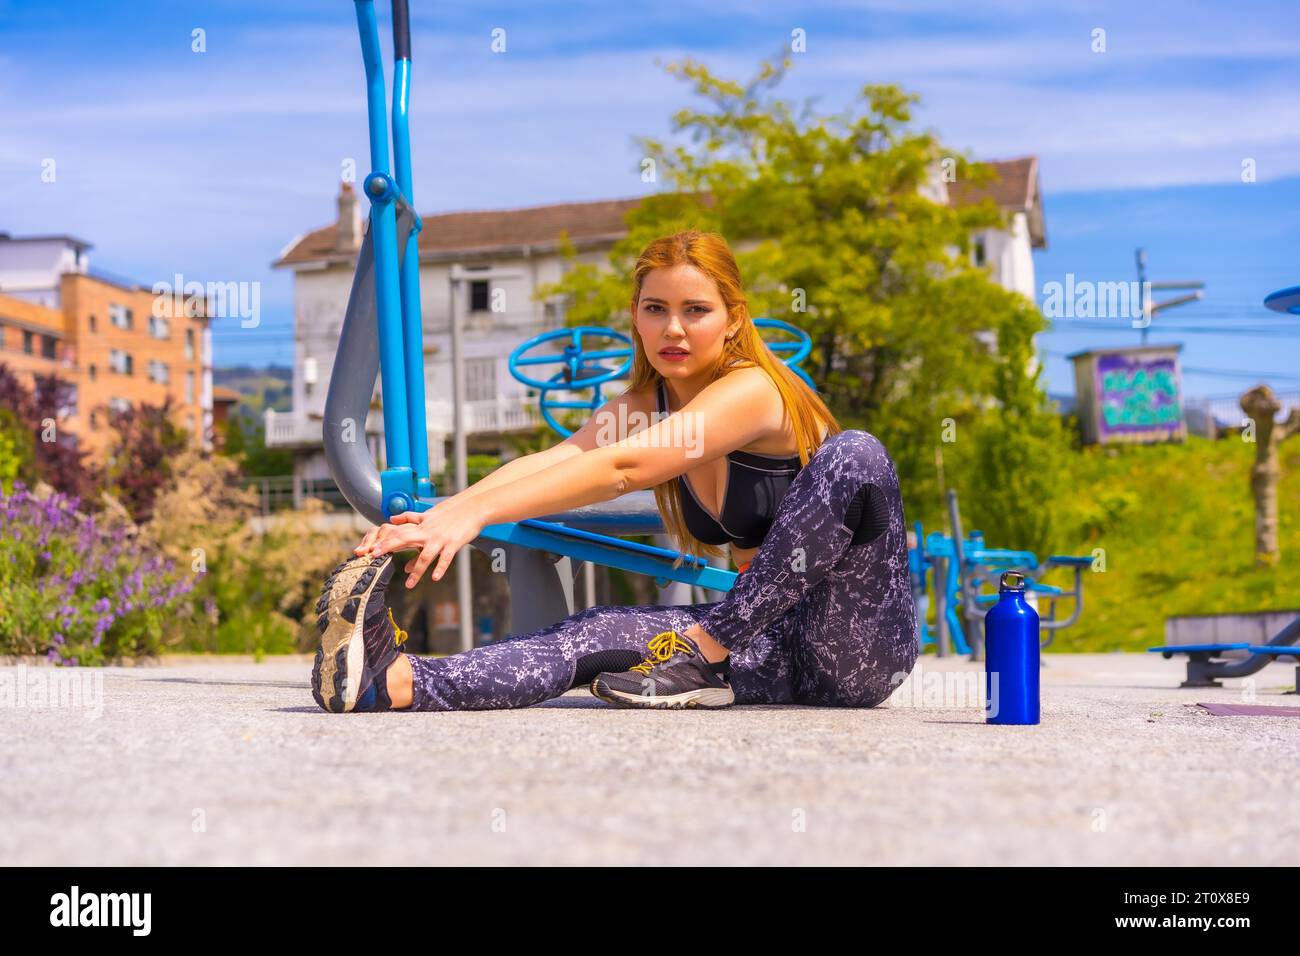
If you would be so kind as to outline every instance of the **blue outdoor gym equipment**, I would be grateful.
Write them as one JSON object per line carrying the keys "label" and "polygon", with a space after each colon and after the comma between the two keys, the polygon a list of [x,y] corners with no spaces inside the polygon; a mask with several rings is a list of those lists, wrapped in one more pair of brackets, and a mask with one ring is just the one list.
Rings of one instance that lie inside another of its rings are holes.
{"label": "blue outdoor gym equipment", "polygon": [[[384,72],[373,0],[355,0],[366,80],[371,172],[363,179],[363,192],[370,201],[369,224],[359,254],[336,355],[322,422],[324,452],[332,475],[343,496],[361,515],[378,524],[403,511],[427,511],[440,501],[429,470],[425,409],[422,328],[419,294],[417,237],[423,225],[414,207],[408,118],[411,76],[408,0],[393,0],[394,78],[390,151]],[[524,633],[544,627],[573,613],[573,578],[584,560],[652,577],[662,585],[673,580],[725,592],[734,584],[735,572],[714,567],[701,557],[689,555],[675,568],[676,552],[615,537],[663,531],[652,493],[644,491],[538,519],[486,526],[472,545],[488,552],[504,548],[512,600],[510,633]],[[380,474],[361,439],[376,380],[382,383],[386,469]],[[581,360],[574,372],[581,378],[592,366]]]}
{"label": "blue outdoor gym equipment", "polygon": [[[408,0],[393,0],[394,78],[390,151],[384,72],[373,0],[355,0],[366,81],[371,170],[361,188],[370,202],[369,226],[360,249],[324,409],[323,446],[330,471],[343,496],[358,512],[377,525],[402,512],[429,510],[440,501],[430,472],[426,429],[422,329],[418,266],[418,236],[423,224],[414,207],[408,119],[411,81]],[[733,586],[737,572],[715,567],[703,558],[619,538],[664,531],[651,491],[636,491],[617,499],[535,519],[486,526],[472,544],[487,553],[504,549],[511,596],[510,634],[540,630],[573,613],[573,583],[583,561],[652,576],[662,586],[673,580],[724,593]],[[604,402],[602,386],[628,374],[633,342],[625,333],[601,327],[564,328],[529,339],[511,353],[509,367],[517,379],[538,390],[542,416],[559,435],[571,434],[554,413],[597,410]],[[984,567],[1038,569],[1032,554],[985,549],[981,537],[964,543],[953,511],[955,538],[932,534],[923,544],[919,535],[912,563],[916,600],[924,604],[926,576],[939,560],[946,572],[934,575],[934,589],[944,614],[940,627],[951,631],[959,649],[969,651],[956,610],[960,608],[968,620],[979,620],[985,599],[977,593]],[[787,322],[761,317],[754,324],[770,334],[792,336],[794,341],[764,341],[811,388],[817,388],[800,364],[812,351],[809,335]],[[377,377],[382,385],[386,469],[379,473],[362,436]],[[1075,591],[1059,593],[1082,601],[1077,559],[1051,558],[1046,565],[1076,563]],[[572,392],[592,388],[589,401],[552,400],[551,392]],[[563,367],[548,378],[533,377],[533,368],[549,364]],[[613,344],[588,352],[583,339],[603,337]],[[545,354],[540,348],[563,341],[562,351]]]}
{"label": "blue outdoor gym equipment", "polygon": [[[964,538],[956,491],[948,490],[947,501],[952,537],[938,532],[923,535],[920,521],[914,524],[916,546],[908,550],[914,593],[917,597],[922,646],[933,643],[943,653],[948,639],[958,654],[972,654],[974,660],[983,660],[983,618],[998,599],[998,582],[1003,571],[1016,570],[1024,574],[1026,593],[1047,604],[1046,614],[1040,611],[1041,648],[1049,647],[1057,631],[1072,626],[1081,616],[1083,605],[1083,570],[1093,564],[1091,557],[1054,555],[1041,564],[1032,551],[987,548],[982,531],[972,531]],[[1057,567],[1073,570],[1073,586],[1067,590],[1037,579]],[[927,623],[926,575],[936,596],[936,626],[932,629]],[[1057,619],[1057,601],[1071,601],[1071,614],[1063,619]],[[985,585],[995,588],[990,592],[981,592]]]}

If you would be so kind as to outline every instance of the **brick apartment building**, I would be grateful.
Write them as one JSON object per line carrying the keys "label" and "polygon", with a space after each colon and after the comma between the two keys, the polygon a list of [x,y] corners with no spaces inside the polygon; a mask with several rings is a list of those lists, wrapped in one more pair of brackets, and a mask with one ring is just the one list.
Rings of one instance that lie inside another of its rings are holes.
{"label": "brick apartment building", "polygon": [[114,435],[108,424],[108,410],[146,403],[160,406],[169,394],[175,409],[175,422],[206,448],[212,448],[213,413],[210,320],[205,299],[168,296],[157,309],[158,297],[148,288],[91,271],[86,254],[90,244],[70,236],[12,237],[0,232],[0,361],[30,386],[35,374],[55,374],[74,385],[75,395],[70,405],[56,413],[57,424],[101,462]]}

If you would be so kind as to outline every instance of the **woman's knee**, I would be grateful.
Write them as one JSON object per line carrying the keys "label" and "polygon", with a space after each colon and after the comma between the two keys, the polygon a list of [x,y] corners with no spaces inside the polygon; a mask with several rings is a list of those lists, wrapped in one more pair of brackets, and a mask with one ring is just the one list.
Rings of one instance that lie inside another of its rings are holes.
{"label": "woman's knee", "polygon": [[893,462],[883,444],[874,434],[861,430],[852,429],[842,431],[827,437],[811,461],[815,462],[825,454],[821,465],[840,474],[849,474],[868,480],[881,480],[893,473]]}

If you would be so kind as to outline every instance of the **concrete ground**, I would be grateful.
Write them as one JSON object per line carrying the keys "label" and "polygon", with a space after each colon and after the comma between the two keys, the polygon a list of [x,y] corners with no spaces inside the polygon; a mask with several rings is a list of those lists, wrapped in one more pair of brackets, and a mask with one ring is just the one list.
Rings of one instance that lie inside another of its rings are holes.
{"label": "concrete ground", "polygon": [[308,687],[311,659],[169,658],[154,666],[101,669],[99,697],[90,686],[79,710],[32,696],[54,668],[0,667],[0,679],[27,696],[0,701],[0,864],[780,864],[1294,865],[1300,852],[1300,824],[1293,812],[1300,762],[1300,718],[1209,716],[1196,701],[1219,701],[1295,707],[1294,667],[1282,663],[1216,690],[1179,690],[1184,664],[1147,654],[1047,655],[1040,726],[988,727],[973,697],[953,696],[979,686],[982,665],[924,657],[901,699],[871,710],[743,706],[719,711],[649,712],[612,709],[581,690],[527,710],[486,712],[331,715],[317,710]]}

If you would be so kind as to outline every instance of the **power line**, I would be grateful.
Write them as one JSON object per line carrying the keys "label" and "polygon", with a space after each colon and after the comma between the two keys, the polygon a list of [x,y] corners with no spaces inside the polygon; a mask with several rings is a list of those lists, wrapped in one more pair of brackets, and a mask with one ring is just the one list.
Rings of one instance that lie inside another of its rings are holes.
{"label": "power line", "polygon": [[1300,327],[1293,330],[1248,326],[1194,326],[1151,324],[1145,331],[1139,327],[1078,320],[1076,321],[1057,323],[1044,332],[1065,332],[1076,331],[1083,332],[1102,331],[1116,333],[1144,331],[1154,334],[1163,333],[1190,334],[1208,334],[1232,336],[1236,335],[1277,338],[1300,338]]}
{"label": "power line", "polygon": [[[1281,372],[1274,372],[1255,370],[1240,370],[1220,369],[1183,365],[1180,370],[1191,373],[1212,376],[1240,378],[1270,379],[1300,382],[1300,376]],[[1068,358],[1071,353],[1049,349],[1041,349],[1044,355],[1063,358]]]}

